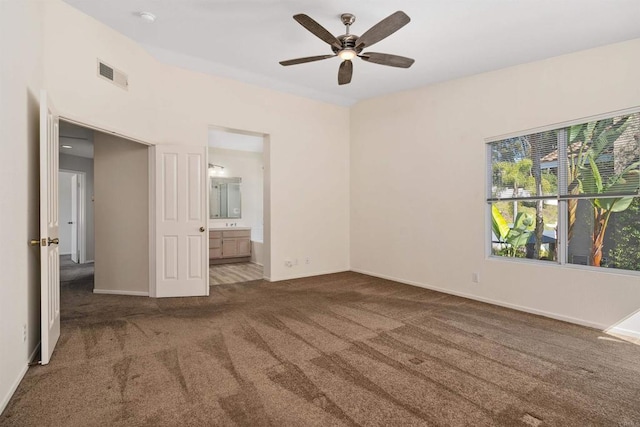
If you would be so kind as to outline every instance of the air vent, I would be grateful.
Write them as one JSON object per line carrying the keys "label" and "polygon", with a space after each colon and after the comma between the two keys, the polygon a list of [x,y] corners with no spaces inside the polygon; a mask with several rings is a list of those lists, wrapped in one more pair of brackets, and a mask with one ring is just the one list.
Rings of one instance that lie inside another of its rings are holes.
{"label": "air vent", "polygon": [[102,78],[111,82],[117,86],[123,89],[127,90],[128,86],[128,78],[126,74],[120,71],[98,59],[98,76]]}

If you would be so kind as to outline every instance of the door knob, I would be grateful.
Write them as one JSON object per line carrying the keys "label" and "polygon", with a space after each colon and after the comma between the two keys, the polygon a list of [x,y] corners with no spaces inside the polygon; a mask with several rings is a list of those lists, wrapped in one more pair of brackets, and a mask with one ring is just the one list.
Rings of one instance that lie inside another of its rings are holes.
{"label": "door knob", "polygon": [[30,241],[30,245],[33,246],[39,246],[40,242],[40,240],[38,239],[31,239]]}
{"label": "door knob", "polygon": [[52,238],[54,239],[48,238],[47,241],[49,247],[52,244],[59,244],[59,238]]}
{"label": "door knob", "polygon": [[205,232],[205,227],[200,227],[199,231],[201,232]]}

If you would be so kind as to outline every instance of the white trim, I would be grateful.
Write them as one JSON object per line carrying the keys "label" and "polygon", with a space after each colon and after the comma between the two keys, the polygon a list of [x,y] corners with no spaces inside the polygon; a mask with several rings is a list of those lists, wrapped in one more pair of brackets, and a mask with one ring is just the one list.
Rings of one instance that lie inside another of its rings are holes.
{"label": "white trim", "polygon": [[[79,252],[78,264],[84,264],[88,262],[86,259],[87,239],[86,197],[87,197],[86,190],[86,172],[77,170],[59,168],[59,172],[63,172],[75,174],[78,176],[78,181],[80,189],[74,189],[71,191],[77,191],[82,195],[78,199],[77,237],[77,244]],[[71,253],[63,255],[70,255]]]}
{"label": "white trim", "polygon": [[91,123],[83,118],[79,119],[72,118],[68,115],[62,115],[62,114],[58,116],[60,120],[83,127],[104,133],[113,135],[132,141],[140,143],[144,145],[150,146],[154,146],[156,144],[151,142],[124,134],[114,130],[110,130]]}
{"label": "white trim", "polygon": [[208,169],[209,161],[209,134],[207,138],[207,143],[205,149],[205,186],[205,218],[207,229],[205,233],[207,234],[206,241],[207,242],[206,247],[205,253],[206,275],[206,291],[205,295],[210,297],[210,292],[211,280],[209,259],[210,243],[209,237],[210,235],[209,230],[208,223],[210,219],[210,202],[209,198],[211,189],[210,186],[210,178]]}
{"label": "white trim", "polygon": [[86,185],[86,173],[78,173],[78,178],[79,188],[77,190],[79,194],[78,207],[79,212],[78,217],[78,230],[77,230],[79,237],[79,257],[78,261],[82,264],[86,263],[87,235],[86,200],[87,196]]}
{"label": "white trim", "polygon": [[134,296],[149,296],[149,292],[147,291],[138,291],[116,290],[94,289],[93,292],[95,294],[121,295]]}
{"label": "white trim", "polygon": [[615,326],[607,329],[606,328],[604,332],[627,336],[628,337],[635,338],[639,338],[640,340],[640,331],[636,331],[628,329]]}
{"label": "white trim", "polygon": [[640,277],[640,271],[606,267],[600,267],[571,263],[561,264],[559,260],[555,261],[549,260],[541,260],[525,258],[511,257],[490,254],[485,260],[492,262],[496,261],[528,265],[533,265],[543,267],[555,267],[563,269],[571,269],[583,271],[589,271],[598,274],[606,274],[627,277],[631,276]]}
{"label": "white trim", "polygon": [[83,264],[94,263],[95,263],[95,260],[91,259],[93,260],[85,260],[87,261]]}
{"label": "white trim", "polygon": [[627,109],[617,110],[595,115],[566,121],[544,126],[529,129],[525,130],[512,132],[486,138],[483,140],[488,144],[499,141],[504,139],[511,138],[558,129],[593,121],[615,117],[623,115],[632,114],[640,112],[640,106],[636,106]]}
{"label": "white trim", "polygon": [[30,355],[28,361],[29,364],[33,362],[36,356],[40,350],[41,345],[41,341],[39,341]]}
{"label": "white trim", "polygon": [[149,283],[148,296],[154,298],[157,296],[156,287],[157,283],[156,270],[156,184],[156,171],[155,167],[156,163],[155,159],[156,155],[156,150],[155,146],[150,146],[148,151],[149,191],[149,247]]}
{"label": "white trim", "polygon": [[[600,330],[605,333],[612,329],[623,330],[623,329],[602,324],[586,320],[559,314],[533,308],[482,297],[474,295],[424,284],[408,280],[400,279],[393,277],[370,272],[364,270],[352,268],[352,271],[359,273],[418,287],[432,290],[477,301],[483,302],[524,312],[584,326]],[[634,331],[627,331],[625,334],[626,336]]]}
{"label": "white trim", "polygon": [[271,279],[271,278],[264,277],[265,280],[276,282],[282,281],[299,279],[304,278],[332,274],[342,273],[346,272],[351,271],[347,266],[343,269],[326,271],[318,272],[304,273],[296,275],[289,276]]}
{"label": "white trim", "polygon": [[0,403],[0,416],[6,408],[13,395],[24,377],[28,369],[28,363],[26,363],[7,393],[2,399]]}

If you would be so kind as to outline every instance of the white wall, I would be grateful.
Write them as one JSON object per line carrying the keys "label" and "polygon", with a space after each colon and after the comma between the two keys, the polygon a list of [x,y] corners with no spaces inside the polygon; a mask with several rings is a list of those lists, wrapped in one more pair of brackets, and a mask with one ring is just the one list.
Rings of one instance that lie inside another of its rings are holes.
{"label": "white wall", "polygon": [[[485,138],[521,131],[640,105],[640,87],[638,80],[640,39],[470,77],[363,102],[353,108],[351,114],[351,265],[355,270],[513,306],[602,328],[613,325],[640,310],[640,281],[637,275],[626,275],[603,270],[593,271],[549,265],[528,264],[485,258],[486,214],[485,193]],[[639,315],[623,327],[640,332]],[[471,283],[472,272],[480,272],[481,284]]]}
{"label": "white wall", "polygon": [[94,293],[116,293],[140,295],[148,295],[149,285],[149,155],[147,146],[111,135],[95,131],[94,138],[95,194],[95,264]]}
{"label": "white wall", "polygon": [[95,257],[94,220],[94,204],[93,200],[94,192],[94,162],[92,158],[87,158],[76,156],[61,154],[59,157],[59,167],[62,169],[71,170],[85,173],[85,205],[86,235],[86,258],[87,262],[93,261]]}
{"label": "white wall", "polygon": [[[346,270],[349,266],[349,115],[347,109],[230,80],[185,70],[159,63],[134,42],[58,0],[45,2],[45,83],[62,115],[154,143],[168,143],[207,146],[208,126],[244,130],[269,135],[270,199],[271,264],[270,275],[272,280]],[[96,57],[129,74],[129,88],[125,91],[95,76]],[[312,264],[288,268],[284,267],[284,258],[311,256]]]}
{"label": "white wall", "polygon": [[[4,408],[13,391],[26,371],[28,361],[39,341],[39,307],[40,301],[39,266],[39,247],[29,247],[29,239],[39,238],[39,160],[38,156],[39,120],[39,93],[42,82],[42,31],[40,24],[42,17],[40,3],[15,0],[2,0],[0,4],[0,136],[0,157],[4,160],[0,171],[0,243],[0,369],[0,413]],[[23,325],[27,325],[27,340],[23,342]]]}
{"label": "white wall", "polygon": [[60,238],[59,250],[61,255],[67,255],[71,253],[71,225],[67,223],[72,220],[71,213],[71,203],[72,189],[71,180],[74,174],[66,172],[59,172],[59,240]]}
{"label": "white wall", "polygon": [[263,153],[215,148],[209,147],[209,163],[224,166],[224,177],[241,177],[241,219],[209,219],[209,227],[223,227],[230,222],[235,223],[239,226],[251,227],[251,240],[263,242]]}

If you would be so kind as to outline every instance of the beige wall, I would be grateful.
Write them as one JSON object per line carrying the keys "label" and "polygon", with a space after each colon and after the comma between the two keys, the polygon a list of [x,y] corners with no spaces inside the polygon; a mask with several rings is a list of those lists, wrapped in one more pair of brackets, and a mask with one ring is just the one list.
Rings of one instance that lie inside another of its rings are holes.
{"label": "beige wall", "polygon": [[[349,269],[349,115],[347,109],[226,79],[189,71],[159,63],[135,43],[60,1],[52,0],[45,3],[45,82],[63,115],[154,143],[167,143],[206,146],[208,126],[246,130],[269,135],[270,197],[270,220],[271,236],[271,280],[277,280]],[[129,91],[122,90],[95,76],[97,57],[129,74]],[[284,258],[301,258],[309,256],[313,262],[290,268],[284,266]]]}
{"label": "beige wall", "polygon": [[149,290],[149,155],[148,146],[96,131],[94,136],[95,222],[95,266],[94,293],[119,293],[139,295],[147,295]]}
{"label": "beige wall", "polygon": [[224,166],[224,177],[242,177],[241,190],[241,219],[209,219],[209,227],[223,227],[230,222],[235,223],[239,226],[251,227],[252,231],[251,240],[263,242],[263,153],[234,150],[209,147],[208,154],[209,163],[217,164]]}
{"label": "beige wall", "polygon": [[[42,16],[39,2],[5,1],[0,1],[0,156],[4,160],[0,172],[0,274],[0,413],[4,408],[13,391],[27,369],[27,364],[40,339],[40,314],[39,247],[29,247],[29,239],[39,237],[39,165],[38,150],[39,128],[39,93],[42,83],[42,31],[40,24]],[[27,340],[23,342],[23,326],[27,326]]]}
{"label": "beige wall", "polygon": [[[602,326],[615,325],[640,309],[640,282],[638,276],[546,265],[519,263],[485,258],[487,226],[485,196],[485,138],[511,133],[640,105],[640,86],[638,80],[640,40],[626,42],[470,77],[359,103],[351,112],[351,266],[356,270],[496,302],[587,324]],[[640,333],[640,322],[637,317],[621,326]],[[481,284],[472,284],[472,272],[480,272]]]}

